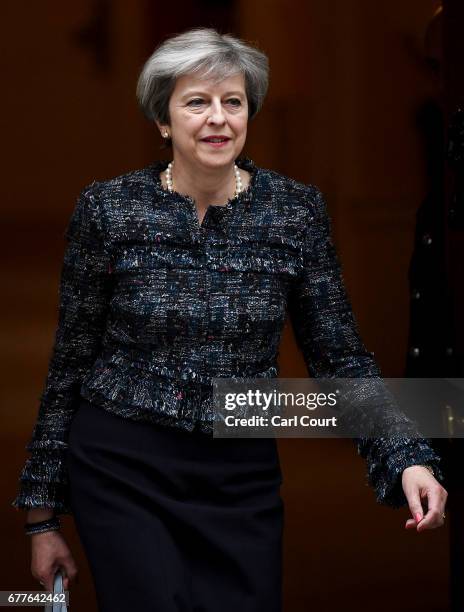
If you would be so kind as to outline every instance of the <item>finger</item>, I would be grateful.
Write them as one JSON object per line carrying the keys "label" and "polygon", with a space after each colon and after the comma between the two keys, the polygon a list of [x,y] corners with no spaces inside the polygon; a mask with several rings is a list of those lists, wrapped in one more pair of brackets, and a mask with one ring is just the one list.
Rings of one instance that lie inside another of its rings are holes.
{"label": "finger", "polygon": [[410,511],[416,525],[422,520],[424,516],[424,512],[419,494],[419,490],[415,489],[410,492],[407,496],[408,503]]}
{"label": "finger", "polygon": [[49,586],[53,584],[53,576],[51,573],[45,574],[40,573],[39,575],[34,576],[39,582],[43,589],[49,591],[53,589]]}
{"label": "finger", "polygon": [[423,530],[436,528],[442,526],[444,522],[443,515],[444,509],[444,505],[439,495],[439,490],[431,489],[426,492],[428,503],[428,510],[423,519],[418,525],[418,531],[423,531]]}
{"label": "finger", "polygon": [[405,528],[408,529],[416,528],[417,527],[417,523],[416,520],[412,519],[407,519],[406,523],[405,524]]}
{"label": "finger", "polygon": [[63,579],[63,585],[65,590],[69,589],[70,585],[77,581],[78,575],[78,571],[74,561],[69,561],[62,567]]}
{"label": "finger", "polygon": [[436,509],[430,509],[424,517],[424,518],[417,526],[417,530],[420,531],[437,528],[442,526],[444,524],[444,520],[440,511]]}
{"label": "finger", "polygon": [[63,575],[63,586],[65,590],[69,589],[71,584],[78,581],[78,571],[74,563],[70,563],[68,567],[62,569]]}

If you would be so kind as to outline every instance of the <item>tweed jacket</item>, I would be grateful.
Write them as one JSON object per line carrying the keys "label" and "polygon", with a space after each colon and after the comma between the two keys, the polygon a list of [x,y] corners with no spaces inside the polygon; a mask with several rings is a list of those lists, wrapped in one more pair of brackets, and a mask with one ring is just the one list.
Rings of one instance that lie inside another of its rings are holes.
{"label": "tweed jacket", "polygon": [[[71,514],[66,467],[67,436],[80,396],[123,418],[158,423],[191,431],[196,426],[208,436],[213,431],[212,377],[277,377],[279,344],[285,320],[289,316],[310,377],[381,377],[381,372],[360,338],[342,276],[340,264],[331,237],[331,225],[323,195],[316,186],[304,184],[269,169],[259,168],[246,156],[235,162],[252,174],[249,187],[223,205],[210,205],[200,225],[194,201],[190,197],[164,190],[158,175],[169,163],[164,160],[108,180],[93,182],[81,191],[66,231],[67,244],[61,276],[59,312],[55,341],[34,430],[26,448],[31,453],[21,473],[19,492],[12,505],[17,508],[52,507],[56,514]],[[442,480],[438,457],[425,439],[356,438],[357,452],[367,460],[367,484],[374,488],[378,502],[396,507],[406,504],[400,481],[401,472],[411,464],[430,464]]]}

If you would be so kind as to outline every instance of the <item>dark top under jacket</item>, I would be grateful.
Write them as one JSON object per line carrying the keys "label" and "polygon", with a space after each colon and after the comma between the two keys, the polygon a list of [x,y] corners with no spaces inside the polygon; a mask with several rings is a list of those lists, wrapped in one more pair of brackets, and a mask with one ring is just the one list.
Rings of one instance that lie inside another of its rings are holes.
{"label": "dark top under jacket", "polygon": [[[19,494],[11,504],[17,508],[52,507],[56,514],[71,514],[65,459],[68,429],[81,396],[124,418],[162,423],[192,431],[196,422],[203,432],[211,434],[213,422],[211,377],[278,377],[277,361],[281,332],[288,313],[310,377],[381,377],[378,366],[361,341],[343,281],[340,264],[331,237],[331,225],[323,195],[316,186],[304,184],[271,170],[258,167],[248,157],[237,158],[236,164],[252,173],[250,185],[225,205],[210,205],[200,226],[194,199],[164,189],[158,175],[169,163],[164,160],[111,179],[90,184],[80,194],[66,232],[68,242],[61,276],[59,318],[49,369],[34,431],[26,449],[31,452],[21,473]],[[401,486],[401,471],[413,464],[431,464],[441,481],[440,460],[424,438],[356,438],[358,453],[366,459],[368,484],[376,490],[377,502],[397,507],[407,503]]]}

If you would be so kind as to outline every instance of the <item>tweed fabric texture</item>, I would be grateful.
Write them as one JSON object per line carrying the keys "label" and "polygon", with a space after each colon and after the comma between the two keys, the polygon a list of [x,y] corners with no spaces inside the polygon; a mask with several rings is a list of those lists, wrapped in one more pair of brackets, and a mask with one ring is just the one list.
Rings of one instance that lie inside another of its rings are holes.
{"label": "tweed fabric texture", "polygon": [[[207,435],[213,434],[212,377],[274,378],[280,374],[277,361],[282,330],[288,314],[310,376],[370,378],[350,400],[354,413],[360,413],[368,398],[384,402],[380,370],[361,340],[344,285],[341,268],[331,235],[331,222],[322,193],[316,186],[304,184],[271,170],[258,167],[248,157],[240,157],[235,163],[251,173],[250,186],[223,205],[210,205],[200,225],[193,198],[164,190],[158,174],[167,167],[168,160],[157,161],[144,168],[86,186],[79,196],[66,231],[67,244],[61,276],[59,312],[55,341],[35,426],[26,449],[31,453],[20,475],[20,489],[12,505],[17,508],[52,507],[56,514],[71,514],[65,459],[68,431],[81,396],[124,418],[193,430],[195,426]],[[401,472],[411,464],[431,464],[442,481],[439,458],[425,439],[392,435],[386,438],[355,438],[358,453],[367,460],[367,483],[374,488],[378,502],[397,507],[407,503],[401,488]],[[384,407],[393,427],[405,419],[392,402]]]}

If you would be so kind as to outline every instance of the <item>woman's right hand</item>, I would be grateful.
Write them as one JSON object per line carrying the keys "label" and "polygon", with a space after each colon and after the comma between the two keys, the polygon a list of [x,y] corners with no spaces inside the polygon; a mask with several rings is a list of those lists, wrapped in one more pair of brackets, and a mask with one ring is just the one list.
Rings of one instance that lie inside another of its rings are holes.
{"label": "woman's right hand", "polygon": [[68,590],[71,582],[76,579],[78,571],[70,550],[62,535],[58,529],[46,532],[30,535],[31,541],[31,570],[32,574],[44,587],[48,591],[53,591],[54,576],[57,570],[61,569],[63,576],[63,584],[64,590]]}

